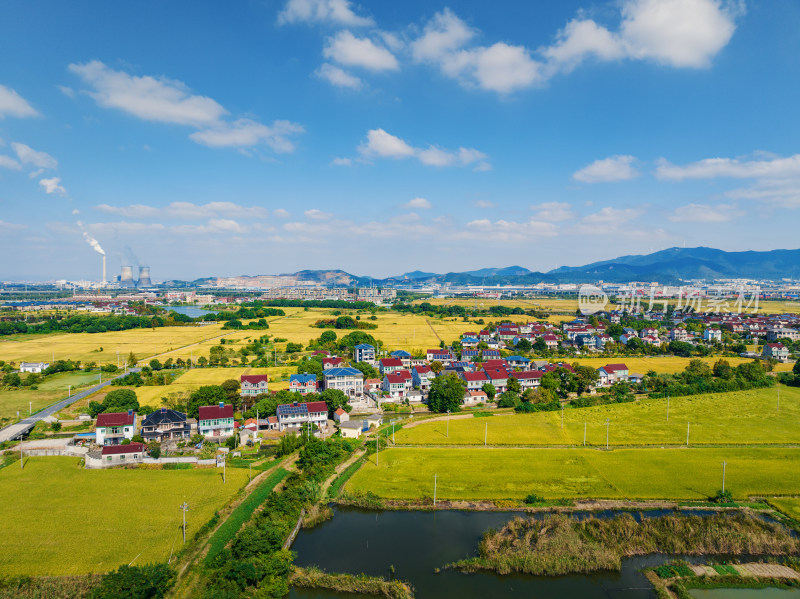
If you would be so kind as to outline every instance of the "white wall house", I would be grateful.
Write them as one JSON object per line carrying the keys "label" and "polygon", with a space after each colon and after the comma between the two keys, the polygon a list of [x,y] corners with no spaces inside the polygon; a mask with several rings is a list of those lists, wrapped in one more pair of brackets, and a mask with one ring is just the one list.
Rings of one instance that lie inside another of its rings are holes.
{"label": "white wall house", "polygon": [[131,410],[127,412],[113,413],[102,413],[97,416],[96,429],[96,443],[101,446],[110,445],[120,445],[124,439],[131,439],[135,433],[137,414]]}

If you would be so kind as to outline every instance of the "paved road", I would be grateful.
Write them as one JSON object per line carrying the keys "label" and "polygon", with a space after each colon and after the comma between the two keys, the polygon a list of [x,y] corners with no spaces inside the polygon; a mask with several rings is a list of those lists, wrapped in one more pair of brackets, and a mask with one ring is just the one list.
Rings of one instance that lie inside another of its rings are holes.
{"label": "paved road", "polygon": [[[125,376],[125,372],[103,383],[82,391],[51,405],[44,409],[18,422],[0,429],[0,442],[20,438],[26,434],[40,421],[56,413],[79,400],[85,398],[110,384],[112,380]],[[137,368],[132,368],[127,372],[137,372],[142,369]]]}

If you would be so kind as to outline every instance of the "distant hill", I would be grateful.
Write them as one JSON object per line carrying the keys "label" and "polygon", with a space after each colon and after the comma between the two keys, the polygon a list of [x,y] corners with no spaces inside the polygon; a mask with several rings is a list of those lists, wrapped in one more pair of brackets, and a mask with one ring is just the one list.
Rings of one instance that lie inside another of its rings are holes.
{"label": "distant hill", "polygon": [[631,255],[574,267],[563,266],[545,273],[531,271],[525,267],[515,266],[440,274],[416,270],[385,279],[355,276],[341,270],[308,270],[276,276],[299,281],[312,281],[331,286],[380,285],[413,281],[417,283],[448,283],[458,285],[531,285],[541,283],[586,283],[600,281],[622,283],[632,281],[656,281],[662,284],[679,284],[683,281],[698,279],[740,278],[780,280],[785,278],[800,279],[800,249],[786,250],[731,252],[706,247],[688,248],[675,247],[645,255]]}

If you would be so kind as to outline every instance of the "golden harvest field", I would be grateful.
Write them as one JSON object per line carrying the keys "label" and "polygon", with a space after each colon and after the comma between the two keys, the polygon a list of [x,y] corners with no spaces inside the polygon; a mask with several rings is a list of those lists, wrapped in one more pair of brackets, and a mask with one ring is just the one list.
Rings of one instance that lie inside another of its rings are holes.
{"label": "golden harvest field", "polygon": [[214,469],[168,470],[121,469],[91,470],[82,469],[77,458],[40,457],[26,459],[25,468],[20,470],[18,462],[0,470],[0,520],[3,532],[0,536],[0,573],[4,575],[72,575],[108,571],[134,560],[140,564],[167,560],[172,550],[180,550],[182,513],[177,507],[185,500],[191,509],[187,514],[187,539],[204,524],[248,482],[247,469],[230,468],[227,472],[227,483],[223,484],[221,472]]}
{"label": "golden harvest field", "polygon": [[396,444],[419,445],[483,445],[485,437],[488,445],[583,446],[585,429],[587,446],[606,447],[606,422],[608,418],[608,439],[610,446],[685,445],[688,431],[690,445],[733,444],[737,445],[800,444],[800,388],[781,387],[780,409],[778,409],[777,388],[672,398],[669,402],[669,420],[666,399],[647,399],[635,402],[564,410],[564,424],[562,429],[560,411],[461,419],[441,420],[422,423],[396,431]]}
{"label": "golden harvest field", "polygon": [[[687,358],[678,356],[634,357],[619,356],[613,357],[586,358],[582,357],[568,360],[570,364],[577,362],[582,365],[598,368],[611,363],[623,363],[627,365],[630,373],[637,373],[645,375],[649,370],[653,370],[660,374],[673,374],[683,371],[692,359],[700,359],[711,367],[720,357]],[[752,362],[752,358],[730,357],[722,358],[729,362],[732,367],[743,363]],[[774,372],[790,372],[793,367],[793,362],[775,364]]]}
{"label": "golden harvest field", "polygon": [[598,499],[672,499],[701,500],[714,495],[721,488],[722,461],[727,461],[726,486],[737,500],[753,495],[790,495],[800,492],[800,448],[625,449],[609,451],[593,449],[397,448],[381,451],[377,467],[374,454],[346,485],[346,490],[372,492],[383,498],[416,499],[433,496],[434,475],[437,475],[437,498],[454,500],[473,499],[521,499],[532,492],[548,500],[589,498]]}

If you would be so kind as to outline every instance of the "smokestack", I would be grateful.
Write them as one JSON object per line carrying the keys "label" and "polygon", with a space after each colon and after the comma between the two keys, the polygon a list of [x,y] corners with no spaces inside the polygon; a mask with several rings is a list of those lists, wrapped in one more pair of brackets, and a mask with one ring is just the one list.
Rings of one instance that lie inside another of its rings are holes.
{"label": "smokestack", "polygon": [[131,266],[122,266],[121,270],[120,287],[123,288],[132,288],[136,286],[133,279],[133,270]]}
{"label": "smokestack", "polygon": [[106,256],[104,253],[102,256],[102,279],[101,283],[104,288],[107,285],[106,270]]}
{"label": "smokestack", "polygon": [[139,266],[139,279],[136,287],[143,288],[148,288],[152,286],[150,275],[150,266]]}

